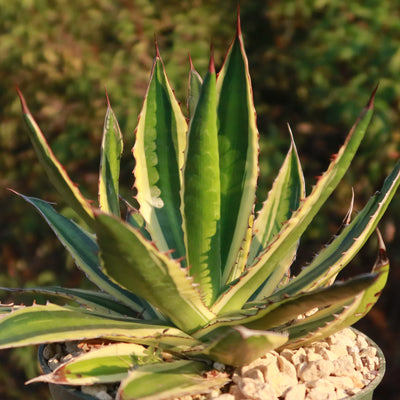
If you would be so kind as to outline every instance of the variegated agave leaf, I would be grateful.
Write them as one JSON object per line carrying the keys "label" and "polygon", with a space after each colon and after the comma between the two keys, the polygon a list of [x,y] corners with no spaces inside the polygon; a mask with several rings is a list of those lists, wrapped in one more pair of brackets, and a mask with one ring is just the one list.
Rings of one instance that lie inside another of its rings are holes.
{"label": "variegated agave leaf", "polygon": [[24,118],[29,128],[28,132],[35,151],[44,168],[48,175],[49,179],[65,201],[69,204],[84,221],[90,226],[92,222],[93,216],[92,210],[89,202],[81,193],[76,185],[72,182],[64,168],[55,156],[51,149],[48,145],[46,140],[38,125],[34,119],[20,90],[17,87],[17,91],[20,98]]}
{"label": "variegated agave leaf", "polygon": [[52,300],[53,303],[78,305],[103,315],[109,315],[114,313],[121,316],[124,315],[132,317],[137,317],[140,313],[126,306],[107,293],[97,291],[71,288],[55,287],[34,287],[25,289],[21,288],[9,289],[11,288],[0,287],[0,290],[7,291],[18,295],[22,295],[24,299],[30,299],[33,303],[37,297],[41,295]]}
{"label": "variegated agave leaf", "polygon": [[140,206],[140,213],[143,217],[152,239],[159,250],[165,252],[173,250],[173,258],[180,258],[185,256],[182,231],[182,219],[179,211],[180,205],[180,190],[182,179],[183,157],[186,141],[187,124],[177,101],[169,84],[161,58],[157,49],[157,54],[155,58],[148,88],[136,131],[136,139],[133,153],[136,163],[134,172],[137,194],[136,198]]}
{"label": "variegated agave leaf", "polygon": [[147,348],[141,345],[133,343],[114,343],[75,357],[69,361],[62,364],[52,372],[29,380],[27,383],[40,382],[69,385],[88,385],[102,383],[118,382],[125,378],[132,367],[134,361],[146,356]]}
{"label": "variegated agave leaf", "polygon": [[117,341],[164,346],[168,348],[179,348],[183,346],[187,351],[189,346],[194,346],[200,344],[195,339],[174,327],[156,324],[138,319],[112,315],[106,316],[92,312],[68,306],[61,306],[50,304],[44,305],[36,305],[15,309],[11,308],[9,314],[5,314],[1,320],[0,341],[0,349],[36,344],[74,340],[83,340],[97,338],[104,338]]}

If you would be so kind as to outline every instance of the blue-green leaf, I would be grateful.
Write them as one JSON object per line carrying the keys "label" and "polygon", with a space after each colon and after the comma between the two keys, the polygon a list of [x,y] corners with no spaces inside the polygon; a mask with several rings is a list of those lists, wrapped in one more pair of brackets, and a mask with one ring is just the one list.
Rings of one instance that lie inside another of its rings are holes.
{"label": "blue-green leaf", "polygon": [[118,284],[110,280],[100,268],[100,260],[98,256],[99,249],[94,236],[90,234],[73,222],[55,211],[49,203],[39,199],[22,195],[14,192],[31,204],[37,209],[72,256],[80,269],[86,274],[89,279],[101,289],[113,296],[121,302],[139,313],[145,312],[144,316],[151,317],[155,317],[155,314],[150,306],[144,301],[128,291],[124,289]]}
{"label": "blue-green leaf", "polygon": [[24,118],[29,128],[28,133],[36,153],[48,176],[50,181],[58,191],[62,197],[76,212],[85,222],[90,227],[94,219],[91,207],[87,199],[82,195],[77,186],[72,182],[64,168],[55,156],[48,144],[38,125],[34,119],[21,92],[17,89],[21,102]]}

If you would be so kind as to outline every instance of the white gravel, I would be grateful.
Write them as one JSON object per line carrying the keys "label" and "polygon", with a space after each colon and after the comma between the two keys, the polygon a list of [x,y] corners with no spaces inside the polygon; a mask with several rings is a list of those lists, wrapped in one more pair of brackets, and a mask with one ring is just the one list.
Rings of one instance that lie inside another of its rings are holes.
{"label": "white gravel", "polygon": [[274,351],[235,372],[232,378],[233,382],[228,394],[219,395],[212,400],[318,400],[339,400],[357,393],[375,378],[379,369],[379,360],[376,354],[376,349],[370,345],[363,336],[359,335],[350,329],[345,329],[317,343],[294,350],[285,349],[279,353]]}

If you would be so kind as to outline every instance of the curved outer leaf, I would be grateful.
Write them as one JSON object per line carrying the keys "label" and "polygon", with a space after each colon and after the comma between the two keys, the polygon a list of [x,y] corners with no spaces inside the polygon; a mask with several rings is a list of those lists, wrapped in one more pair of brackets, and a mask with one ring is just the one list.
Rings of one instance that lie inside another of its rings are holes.
{"label": "curved outer leaf", "polygon": [[24,118],[29,128],[28,132],[35,151],[51,182],[58,191],[62,197],[76,212],[85,222],[90,227],[93,221],[93,215],[91,207],[88,201],[81,193],[76,185],[72,182],[64,168],[57,159],[51,149],[48,145],[44,136],[32,115],[21,92],[17,89],[20,99]]}
{"label": "curved outer leaf", "polygon": [[89,279],[101,289],[108,293],[135,311],[143,314],[144,317],[153,318],[157,315],[147,303],[130,292],[126,290],[116,283],[111,281],[100,268],[101,263],[98,255],[99,249],[97,244],[92,235],[87,232],[72,221],[57,213],[50,204],[42,200],[22,195],[16,192],[13,192],[20,196],[35,207],[45,219],[58,238],[70,253],[81,270],[86,274]]}
{"label": "curved outer leaf", "polygon": [[39,376],[28,381],[26,384],[37,382],[44,382],[57,384],[78,385],[89,385],[101,383],[106,383],[119,382],[125,378],[132,367],[133,357],[142,357],[146,356],[146,348],[140,345],[132,343],[115,343],[103,347],[80,355],[67,362],[62,364],[52,372],[48,374]]}
{"label": "curved outer leaf", "polygon": [[212,304],[219,292],[221,275],[220,240],[220,183],[217,128],[216,97],[215,87],[216,83],[216,76],[213,58],[211,58],[209,70],[204,80],[195,112],[189,126],[188,139],[188,146],[185,157],[184,180],[182,195],[182,210],[184,235],[187,254],[187,260],[193,280],[199,284],[207,306]]}
{"label": "curved outer leaf", "polygon": [[193,285],[191,279],[187,275],[187,270],[180,267],[179,263],[160,252],[129,225],[109,215],[99,213],[96,217],[95,229],[101,253],[100,254],[106,274],[129,290],[145,299],[171,320],[176,326],[185,331],[191,331],[202,326],[215,316],[202,302],[200,295]]}
{"label": "curved outer leaf", "polygon": [[329,287],[322,288],[309,292],[301,293],[297,295],[288,297],[283,294],[274,295],[266,299],[262,302],[258,302],[249,304],[249,308],[221,315],[207,326],[192,334],[193,337],[202,339],[208,335],[224,326],[230,326],[240,324],[252,329],[263,330],[272,330],[284,325],[288,322],[305,313],[317,307],[323,308],[332,305],[340,305],[349,301],[372,285],[377,279],[376,274],[364,274],[356,277],[345,282],[337,282]]}
{"label": "curved outer leaf", "polygon": [[117,318],[113,316],[106,317],[71,307],[48,304],[46,305],[35,305],[14,311],[0,319],[0,349],[10,348],[43,343],[100,338],[150,345],[159,345],[163,347],[174,347],[183,348],[200,344],[197,341],[174,327],[150,324],[141,320],[125,317]]}
{"label": "curved outer leaf", "polygon": [[237,276],[235,269],[238,254],[245,238],[248,226],[248,222],[254,206],[258,171],[258,132],[256,124],[256,111],[253,103],[251,81],[248,69],[248,63],[244,48],[240,25],[240,21],[238,16],[237,35],[230,48],[217,80],[219,160],[221,178],[221,253],[223,273],[223,282],[228,284],[228,278]]}
{"label": "curved outer leaf", "polygon": [[[389,270],[389,261],[387,257],[384,243],[380,234],[378,232],[379,244],[378,256],[372,271],[378,275],[374,283],[370,286],[342,310],[338,310],[333,314],[335,318],[327,321],[323,311],[321,318],[318,313],[305,321],[288,329],[290,336],[289,347],[296,347],[305,345],[314,341],[320,340],[340,330],[350,326],[365,316],[377,301],[387,281]],[[309,329],[314,325],[315,329]]]}
{"label": "curved outer leaf", "polygon": [[[346,303],[336,304],[324,309],[319,310],[314,314],[308,317],[294,321],[292,325],[284,327],[285,332],[289,332],[289,339],[285,347],[288,348],[297,348],[300,346],[312,343],[319,340],[318,337],[322,339],[338,331],[334,329],[335,323],[338,319],[344,319],[350,316],[353,311],[358,307],[362,297],[362,292],[360,294]],[[327,335],[323,335],[322,332],[330,330],[332,327],[332,331]],[[280,328],[277,329],[279,332]]]}
{"label": "curved outer leaf", "polygon": [[337,275],[339,271],[347,265],[361,248],[376,228],[379,221],[383,215],[400,184],[400,160],[390,174],[385,180],[381,190],[372,197],[364,208],[355,218],[329,245],[322,250],[305,269],[280,291],[290,295],[301,291],[314,289],[324,285]]}
{"label": "curved outer leaf", "polygon": [[186,143],[187,124],[168,82],[161,59],[158,52],[154,62],[149,85],[136,130],[136,138],[133,153],[136,163],[134,171],[137,194],[137,200],[140,206],[140,212],[146,222],[147,228],[158,249],[163,253],[171,249],[175,250],[174,258],[179,258],[185,256],[180,210],[180,189],[182,180],[181,171],[183,166]]}
{"label": "curved outer leaf", "polygon": [[299,294],[282,300],[277,302],[270,298],[271,306],[267,302],[264,309],[261,308],[259,312],[253,317],[253,321],[246,323],[246,326],[253,329],[271,329],[285,324],[300,315],[306,313],[315,308],[322,308],[349,301],[375,284],[378,278],[377,274],[364,274],[348,280],[344,282],[336,282],[331,286],[322,288],[309,292]]}
{"label": "curved outer leaf", "polygon": [[14,293],[19,293],[25,295],[32,296],[32,300],[34,301],[37,295],[44,295],[49,300],[57,299],[64,302],[66,301],[75,303],[80,305],[91,311],[104,315],[111,315],[115,313],[119,315],[126,315],[136,318],[140,312],[135,312],[130,308],[121,303],[116,301],[113,297],[106,293],[80,289],[58,287],[54,287],[44,287],[20,288],[11,289],[9,288],[0,287],[0,290],[8,291]]}
{"label": "curved outer leaf", "polygon": [[189,77],[188,92],[187,107],[188,111],[189,119],[194,115],[195,109],[197,105],[198,99],[200,95],[202,84],[203,82],[201,77],[195,69],[191,58],[189,53],[190,69]]}
{"label": "curved outer leaf", "polygon": [[117,395],[116,400],[129,400],[133,399],[160,400],[181,397],[188,395],[207,393],[213,389],[218,388],[226,384],[230,379],[224,374],[220,374],[216,376],[201,377],[201,373],[207,372],[207,367],[204,363],[193,361],[179,360],[168,363],[162,363],[140,366],[131,372],[127,378],[121,382]]}
{"label": "curved outer leaf", "polygon": [[357,150],[372,116],[374,92],[367,106],[362,112],[350,131],[344,143],[324,174],[320,178],[309,196],[302,202],[300,206],[266,250],[259,256],[257,260],[243,275],[238,282],[222,295],[214,305],[213,311],[217,313],[226,312],[231,310],[240,309],[247,300],[274,270],[286,254],[297,242],[318,211],[335,188],[347,170]]}
{"label": "curved outer leaf", "polygon": [[224,364],[238,367],[249,364],[258,358],[263,356],[270,351],[285,344],[289,336],[285,333],[270,332],[263,330],[259,330],[249,329],[243,326],[236,326],[214,331],[207,339],[211,339],[211,344],[204,347],[206,348],[198,353],[207,356],[216,361]]}
{"label": "curved outer leaf", "polygon": [[101,158],[99,178],[99,201],[100,209],[105,212],[120,216],[119,197],[119,186],[120,160],[123,149],[123,138],[115,115],[111,107],[107,96],[108,107],[107,110],[104,123],[101,151]]}

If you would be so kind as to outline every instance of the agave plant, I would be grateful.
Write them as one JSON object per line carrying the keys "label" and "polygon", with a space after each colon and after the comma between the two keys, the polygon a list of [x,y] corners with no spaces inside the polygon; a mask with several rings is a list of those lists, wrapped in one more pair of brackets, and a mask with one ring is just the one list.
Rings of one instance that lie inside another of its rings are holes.
{"label": "agave plant", "polygon": [[120,130],[109,101],[104,124],[99,177],[98,206],[83,196],[52,152],[20,93],[23,113],[34,148],[51,181],[62,197],[77,212],[82,226],[60,214],[45,200],[19,195],[39,211],[88,278],[99,287],[99,291],[54,287],[27,289],[25,293],[48,295],[52,302],[23,306],[3,305],[0,309],[0,349],[43,343],[103,339],[108,345],[72,359],[51,373],[34,379],[58,384],[81,385],[121,381],[116,399],[148,398],[157,399],[204,392],[227,383],[228,375],[212,372],[216,362],[231,366],[244,365],[274,349],[300,346],[323,338],[352,324],[366,314],[376,301],[387,279],[389,265],[382,240],[378,234],[379,252],[372,271],[345,281],[337,281],[336,276],[356,254],[373,232],[400,183],[400,162],[396,165],[382,187],[353,219],[348,218],[342,229],[297,276],[289,276],[301,236],[348,169],[371,119],[374,93],[327,169],[306,196],[303,173],[292,135],[290,148],[265,201],[258,204],[255,196],[258,174],[258,133],[247,61],[239,21],[236,33],[220,72],[216,74],[213,57],[203,81],[191,63],[186,119],[171,88],[158,49],[138,124],[133,152],[135,198],[121,199],[119,193],[120,160],[123,144]]}

